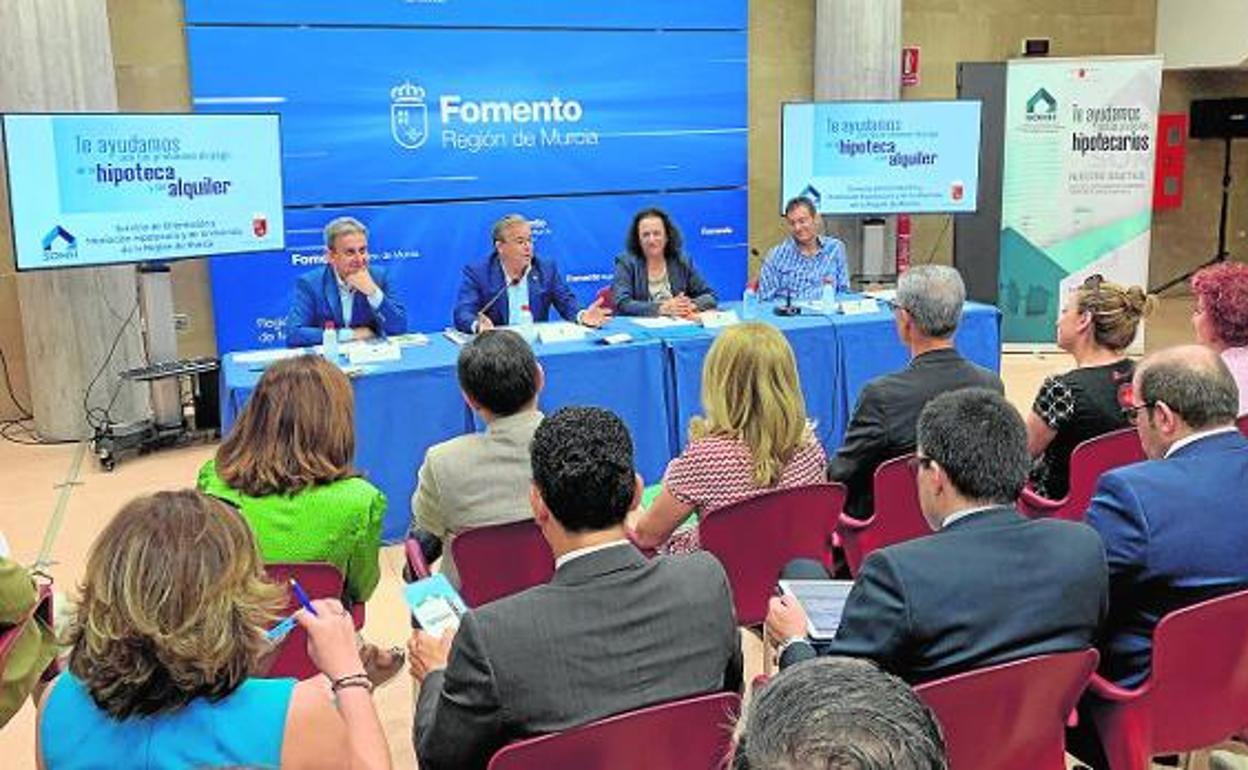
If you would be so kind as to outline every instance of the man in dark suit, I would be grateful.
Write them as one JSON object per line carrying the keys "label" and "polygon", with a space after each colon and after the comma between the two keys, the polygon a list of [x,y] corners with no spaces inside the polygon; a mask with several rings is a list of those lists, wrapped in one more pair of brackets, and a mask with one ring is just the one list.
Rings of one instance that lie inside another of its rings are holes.
{"label": "man in dark suit", "polygon": [[966,292],[960,274],[951,267],[935,265],[914,266],[900,277],[893,305],[897,334],[910,353],[912,359],[906,369],[871,380],[861,391],[842,445],[828,464],[828,479],[847,485],[846,514],[858,519],[869,519],[873,510],[872,478],[880,463],[914,451],[917,418],[926,403],[938,394],[964,387],[985,387],[1002,394],[1005,390],[998,375],[964,359],[954,347],[953,338],[961,318]]}
{"label": "man in dark suit", "polygon": [[1028,520],[1012,506],[1024,484],[1030,464],[1022,418],[1001,396],[985,389],[962,389],[935,397],[923,410],[918,420],[916,466],[919,502],[934,534],[874,551],[866,560],[849,595],[834,641],[818,652],[806,639],[807,616],[791,597],[773,598],[766,621],[770,636],[780,642],[781,669],[821,652],[867,658],[910,682],[930,680],[958,672],[1040,654],[1090,648],[1107,606],[1107,575],[1104,553],[1096,533],[1084,524],[1048,519]]}
{"label": "man in dark suit", "polygon": [[1196,345],[1163,350],[1144,359],[1135,370],[1130,411],[1149,460],[1102,474],[1085,518],[1104,540],[1110,576],[1110,612],[1100,672],[1122,686],[1134,687],[1149,675],[1153,632],[1160,619],[1169,612],[1248,585],[1248,442],[1235,427],[1239,393],[1233,377],[1215,351]]}
{"label": "man in dark suit", "polygon": [[327,265],[302,274],[297,280],[294,298],[286,321],[287,345],[293,347],[318,344],[322,341],[325,324],[332,322],[341,340],[360,339],[404,333],[407,329],[406,308],[390,293],[385,272],[369,266],[366,227],[352,217],[339,217],[330,222],[324,230]]}
{"label": "man in dark suit", "polygon": [[566,320],[594,327],[601,326],[611,316],[611,311],[603,307],[603,300],[597,300],[584,310],[579,310],[576,298],[564,281],[555,262],[536,257],[533,252],[532,230],[528,220],[519,214],[508,214],[495,223],[492,232],[494,250],[483,262],[466,265],[453,314],[455,327],[464,333],[474,333],[499,326],[522,324],[522,307],[528,305],[533,322],[547,321],[551,306]]}
{"label": "man in dark suit", "polygon": [[485,768],[492,754],[505,743],[530,735],[564,730],[607,716],[661,702],[714,691],[741,689],[742,659],[729,585],[721,565],[708,553],[648,560],[625,538],[624,517],[640,493],[640,479],[634,474],[632,444],[626,427],[614,414],[598,408],[564,408],[545,418],[534,434],[531,453],[533,482],[530,498],[535,517],[556,558],[556,572],[550,583],[476,608],[463,615],[458,630],[438,638],[417,630],[409,643],[412,673],[421,683],[413,731],[421,770]]}

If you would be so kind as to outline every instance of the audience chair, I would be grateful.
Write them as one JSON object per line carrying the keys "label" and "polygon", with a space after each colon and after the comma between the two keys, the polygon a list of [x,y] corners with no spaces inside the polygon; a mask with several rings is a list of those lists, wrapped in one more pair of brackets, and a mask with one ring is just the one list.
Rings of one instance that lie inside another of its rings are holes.
{"label": "audience chair", "polygon": [[876,470],[873,479],[874,511],[869,519],[857,520],[843,513],[839,515],[838,532],[851,574],[856,576],[862,563],[871,552],[880,548],[931,534],[932,530],[923,515],[919,505],[915,470],[909,466],[914,454],[908,454],[882,463]]}
{"label": "audience chair", "polygon": [[1248,598],[1247,590],[1212,599],[1167,614],[1156,628],[1153,639],[1152,670],[1148,679],[1135,689],[1121,688],[1098,676],[1092,678],[1085,703],[1094,720],[1111,770],[1148,770],[1153,755],[1183,753],[1211,747],[1248,727]]}
{"label": "audience chair", "polygon": [[950,770],[1065,770],[1065,725],[1097,665],[1098,652],[1090,650],[1042,655],[962,673],[915,687],[916,695],[933,710],[945,736]]}
{"label": "audience chair", "polygon": [[[308,563],[270,563],[265,566],[265,571],[269,578],[287,588],[288,603],[284,613],[291,614],[302,607],[289,586],[289,578],[296,579],[311,599],[339,598],[343,596],[344,578],[335,566],[325,563],[313,562]],[[267,671],[260,676],[268,678],[290,677],[304,679],[317,675],[319,671],[308,656],[306,632],[297,626],[283,641],[278,648]],[[364,603],[358,603],[350,608],[356,630],[363,627],[365,619]]]}
{"label": "audience chair", "polygon": [[744,626],[759,626],[765,618],[770,597],[774,596],[777,581],[785,565],[793,559],[806,558],[824,562],[831,543],[831,535],[843,507],[846,491],[840,483],[824,483],[767,492],[725,507],[703,517],[698,525],[701,548],[715,555],[724,567],[732,589],[738,624]]}
{"label": "audience chair", "polygon": [[503,747],[491,759],[487,770],[548,770],[552,768],[576,768],[580,770],[613,770],[617,768],[644,768],[648,770],[716,770],[724,766],[730,749],[733,726],[740,712],[740,697],[732,693],[715,693],[648,707],[599,720],[564,732],[527,739]]}
{"label": "audience chair", "polygon": [[1238,428],[1241,434],[1248,436],[1248,414],[1239,416],[1236,422]]}
{"label": "audience chair", "polygon": [[0,631],[0,675],[6,670],[9,657],[26,627],[28,621],[34,618],[46,625],[50,629],[54,627],[53,603],[53,595],[51,585],[46,583],[38,586],[37,599],[30,609],[10,627]]}
{"label": "audience chair", "polygon": [[1105,472],[1121,466],[1143,461],[1147,459],[1135,427],[1117,430],[1082,442],[1073,450],[1070,460],[1070,484],[1068,494],[1060,500],[1051,500],[1040,496],[1029,488],[1025,488],[1020,496],[1017,506],[1021,512],[1032,518],[1049,517],[1082,522],[1090,503],[1099,477]]}
{"label": "audience chair", "polygon": [[535,522],[531,518],[515,522],[466,530],[452,537],[450,547],[460,578],[460,594],[469,607],[476,607],[549,581],[554,573],[554,558],[549,546]]}
{"label": "audience chair", "polygon": [[404,541],[406,564],[406,573],[404,577],[407,582],[412,582],[429,577],[432,572],[424,557],[419,541],[412,537],[408,537]]}

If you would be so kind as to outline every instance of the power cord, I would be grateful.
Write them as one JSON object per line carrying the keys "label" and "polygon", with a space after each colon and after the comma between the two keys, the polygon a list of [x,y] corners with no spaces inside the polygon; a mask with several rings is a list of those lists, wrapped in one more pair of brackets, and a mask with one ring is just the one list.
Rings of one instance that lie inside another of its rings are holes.
{"label": "power cord", "polygon": [[106,407],[92,407],[89,403],[91,394],[97,382],[103,374],[115,353],[123,334],[133,320],[138,311],[140,303],[137,298],[129,314],[119,327],[111,343],[107,354],[85,390],[82,404],[86,421],[97,435],[106,430],[111,422],[110,411],[119,395],[123,381],[119,380],[113,390]]}

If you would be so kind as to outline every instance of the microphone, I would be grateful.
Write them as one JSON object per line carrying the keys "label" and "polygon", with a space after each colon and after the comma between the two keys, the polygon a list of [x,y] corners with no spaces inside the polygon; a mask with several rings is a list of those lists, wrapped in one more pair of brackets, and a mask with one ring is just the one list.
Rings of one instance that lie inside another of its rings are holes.
{"label": "microphone", "polygon": [[492,296],[490,300],[478,311],[478,315],[483,315],[506,293],[508,289],[513,287],[519,284],[523,277],[523,274],[520,278],[509,278],[502,288]]}

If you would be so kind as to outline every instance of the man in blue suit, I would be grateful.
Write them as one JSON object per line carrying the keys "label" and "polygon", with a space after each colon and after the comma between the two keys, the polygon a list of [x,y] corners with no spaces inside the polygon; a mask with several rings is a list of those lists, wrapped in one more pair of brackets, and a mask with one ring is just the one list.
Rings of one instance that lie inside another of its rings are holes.
{"label": "man in blue suit", "polygon": [[523,322],[522,308],[528,306],[533,321],[546,321],[552,304],[562,318],[592,327],[602,326],[612,314],[598,299],[586,309],[578,311],[578,303],[553,261],[534,256],[531,226],[526,218],[518,214],[509,214],[497,221],[492,230],[494,250],[484,261],[465,266],[454,312],[455,327],[462,332],[473,333],[505,325],[517,325]]}
{"label": "man in blue suit", "polygon": [[324,229],[327,265],[302,274],[297,280],[293,302],[287,317],[287,345],[293,348],[321,343],[325,323],[333,322],[341,340],[360,339],[404,333],[408,328],[405,307],[389,293],[385,272],[375,268],[370,271],[367,244],[367,230],[362,223],[352,217],[339,217],[330,222]]}
{"label": "man in blue suit", "polygon": [[1216,351],[1193,345],[1163,350],[1144,359],[1135,371],[1130,412],[1149,460],[1108,472],[1101,477],[1087,513],[1087,522],[1100,533],[1105,545],[1110,576],[1110,611],[1103,648],[1101,673],[1122,686],[1137,686],[1150,674],[1152,634],[1161,617],[1172,611],[1248,585],[1248,442],[1235,428],[1239,396],[1235,381]]}

